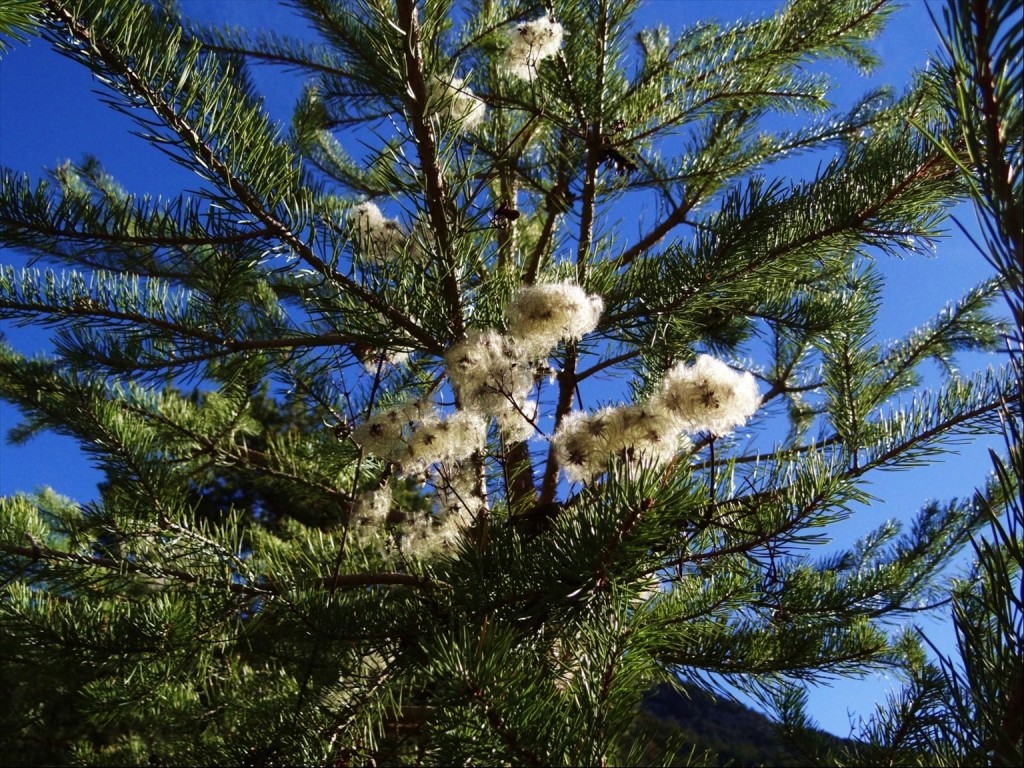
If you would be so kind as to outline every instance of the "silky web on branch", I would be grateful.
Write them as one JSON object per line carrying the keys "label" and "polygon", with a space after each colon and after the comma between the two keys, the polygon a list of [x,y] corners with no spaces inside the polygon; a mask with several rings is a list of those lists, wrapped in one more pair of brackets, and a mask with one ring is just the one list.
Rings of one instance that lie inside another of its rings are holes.
{"label": "silky web on branch", "polygon": [[[535,435],[539,405],[533,397],[539,363],[562,341],[576,341],[597,329],[604,301],[570,281],[524,286],[514,294],[505,307],[506,333],[493,328],[474,330],[444,354],[445,373],[457,397],[457,408],[443,418],[432,404],[408,401],[372,417],[353,432],[353,438],[367,451],[395,465],[402,472],[432,477],[440,520],[420,525],[412,539],[433,552],[436,536],[450,539],[455,528],[469,523],[485,503],[475,477],[467,469],[470,457],[485,447],[488,429],[493,419],[505,440],[524,440]],[[654,395],[641,403],[605,407],[595,412],[578,410],[567,413],[552,438],[555,460],[570,481],[592,483],[603,475],[613,459],[660,465],[668,462],[691,444],[685,433],[705,432],[723,436],[747,421],[761,404],[754,376],[737,371],[709,355],[700,355],[693,364],[680,363],[668,371]]]}

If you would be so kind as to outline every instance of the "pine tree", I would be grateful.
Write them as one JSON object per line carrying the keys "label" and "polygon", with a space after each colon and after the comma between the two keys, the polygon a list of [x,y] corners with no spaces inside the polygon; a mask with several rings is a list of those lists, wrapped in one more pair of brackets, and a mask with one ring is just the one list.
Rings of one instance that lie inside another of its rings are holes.
{"label": "pine tree", "polygon": [[[201,26],[169,5],[122,0],[19,0],[0,9],[0,31],[41,37],[92,71],[145,137],[201,178],[201,189],[167,200],[126,192],[95,160],[60,166],[42,183],[5,168],[0,189],[0,243],[41,265],[0,271],[0,318],[53,326],[53,354],[31,359],[0,345],[0,394],[26,413],[15,440],[49,429],[76,438],[106,475],[99,498],[81,504],[44,491],[1,500],[3,755],[15,762],[130,764],[631,764],[644,752],[633,722],[644,690],[677,678],[718,689],[723,681],[766,696],[802,682],[905,666],[914,645],[894,628],[943,596],[945,567],[1005,500],[998,481],[968,499],[927,505],[904,529],[890,523],[838,553],[815,555],[831,524],[851,515],[873,473],[925,463],[956,438],[999,431],[1001,415],[1019,419],[1020,383],[1011,367],[963,377],[950,365],[957,351],[999,348],[1004,327],[991,307],[1012,278],[987,279],[905,338],[882,345],[873,336],[882,287],[874,257],[916,253],[940,235],[949,204],[968,196],[972,147],[948,112],[936,78],[920,77],[906,94],[871,93],[848,115],[829,112],[826,82],[808,69],[815,58],[873,66],[868,43],[892,8],[888,0],[794,0],[773,17],[679,31],[631,29],[637,2],[452,2],[298,0],[316,39]],[[310,78],[286,136],[265,115],[248,69],[254,62],[296,69]],[[830,158],[811,179],[789,179],[777,161],[814,150]],[[653,219],[636,235],[617,212],[640,203]],[[930,360],[944,365],[943,381],[925,388],[921,375]],[[778,128],[777,114],[800,116],[801,128]]]}
{"label": "pine tree", "polygon": [[[822,764],[949,765],[1017,766],[1024,761],[1024,477],[1024,427],[1012,400],[1008,400],[1002,428],[1007,450],[1003,457],[991,451],[994,493],[979,493],[975,503],[988,519],[984,530],[971,538],[972,565],[950,588],[951,620],[956,633],[956,656],[937,647],[924,632],[906,657],[906,684],[862,727],[862,746],[838,758],[810,731],[802,699],[798,691],[780,691],[775,700],[785,726]],[[975,245],[1003,278],[1002,293],[1013,324],[1003,341],[1011,363],[1017,400],[1024,382],[1024,238],[1024,182],[1020,173],[1024,121],[1020,96],[1024,90],[1024,28],[1018,3],[1002,0],[985,3],[949,0],[942,14],[943,49],[930,76],[955,129],[951,137],[930,138],[960,170],[980,217],[983,241]],[[925,655],[925,645],[934,650],[934,660]]]}

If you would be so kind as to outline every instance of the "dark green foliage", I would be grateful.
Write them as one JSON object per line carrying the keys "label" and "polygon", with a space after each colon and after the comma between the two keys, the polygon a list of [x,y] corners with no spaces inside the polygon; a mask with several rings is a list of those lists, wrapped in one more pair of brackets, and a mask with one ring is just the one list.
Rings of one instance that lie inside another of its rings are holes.
{"label": "dark green foliage", "polygon": [[[872,66],[869,41],[892,8],[886,0],[796,0],[762,20],[673,31],[630,29],[635,2],[557,2],[545,8],[567,33],[541,60],[515,64],[508,53],[542,26],[542,8],[516,2],[297,1],[310,36],[207,27],[181,18],[172,4],[116,0],[49,0],[0,12],[0,31],[29,30],[93,72],[145,139],[197,175],[197,190],[161,201],[123,189],[95,159],[61,165],[39,183],[10,168],[0,176],[0,243],[29,266],[0,266],[0,318],[52,327],[53,350],[32,360],[0,344],[0,395],[25,412],[13,441],[50,429],[76,439],[105,475],[99,498],[74,502],[46,491],[0,499],[0,680],[6,687],[1,752],[25,763],[244,765],[476,764],[591,765],[681,756],[655,717],[638,713],[645,692],[678,677],[722,694],[729,683],[774,702],[790,735],[814,742],[805,754],[837,759],[844,749],[805,726],[799,684],[882,669],[910,669],[925,712],[944,676],[924,667],[897,625],[945,599],[949,558],[975,542],[982,587],[954,587],[962,638],[1020,635],[985,620],[1007,577],[1019,528],[1000,546],[977,545],[979,532],[997,523],[1018,487],[1009,470],[967,499],[929,505],[822,558],[814,550],[867,494],[872,472],[920,466],[963,437],[990,434],[1020,414],[1021,377],[1013,365],[962,375],[952,368],[958,352],[997,349],[1009,331],[992,310],[993,298],[1018,286],[1008,265],[901,340],[876,340],[881,283],[873,258],[916,254],[939,237],[949,205],[971,194],[1004,194],[1005,187],[964,176],[985,142],[969,140],[935,77],[918,77],[907,94],[871,93],[849,114],[831,114],[816,58]],[[249,66],[276,64],[308,78],[287,135],[264,113]],[[954,717],[972,717],[1010,666],[983,666],[966,670]],[[799,151],[824,160],[809,178],[787,178],[774,164]],[[913,762],[940,754],[924,738],[880,747]],[[733,751],[705,741],[722,759],[789,760],[789,752]],[[571,310],[526,301],[550,285]],[[719,373],[670,390],[710,358]],[[638,230],[620,221],[626,205],[646,211]],[[940,363],[935,385],[924,386],[929,361]],[[776,116],[800,117],[801,128],[781,128]]]}
{"label": "dark green foliage", "polygon": [[[1000,288],[1014,323],[1001,339],[1010,359],[1013,395],[1005,401],[1002,425],[1007,454],[991,453],[993,476],[985,493],[978,493],[971,503],[986,518],[986,528],[971,537],[973,565],[949,590],[957,646],[955,655],[938,650],[926,635],[906,637],[905,686],[862,727],[863,744],[839,752],[812,733],[801,692],[783,688],[774,699],[785,728],[822,764],[951,765],[1017,766],[1024,760],[1024,559],[1024,453],[1018,397],[1024,378],[1024,339],[1021,332],[1024,302],[1024,233],[1021,220],[1024,191],[1020,170],[1022,133],[1021,92],[1024,82],[1024,27],[1018,3],[998,1],[986,3],[951,0],[943,10],[943,52],[929,78],[957,128],[951,138],[930,137],[957,166],[968,185],[983,226],[984,245],[975,244],[1000,274]],[[928,660],[921,645],[929,646],[938,659]]]}

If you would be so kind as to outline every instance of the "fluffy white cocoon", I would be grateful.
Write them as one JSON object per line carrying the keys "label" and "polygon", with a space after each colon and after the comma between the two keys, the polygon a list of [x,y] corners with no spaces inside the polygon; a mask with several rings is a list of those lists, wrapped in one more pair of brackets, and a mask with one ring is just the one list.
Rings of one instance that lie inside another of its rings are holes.
{"label": "fluffy white cocoon", "polygon": [[520,289],[505,308],[510,334],[529,354],[544,354],[563,340],[578,339],[594,330],[598,323],[603,307],[603,301],[599,296],[587,294],[581,287],[568,282],[531,285]]}
{"label": "fluffy white cocoon", "polygon": [[458,527],[446,519],[439,519],[431,515],[406,525],[399,533],[398,540],[399,549],[405,557],[422,560],[431,558],[443,553],[449,553],[455,551],[461,533]]}
{"label": "fluffy white cocoon", "polygon": [[653,407],[649,403],[612,408],[608,418],[607,447],[612,455],[632,461],[644,460],[654,464],[662,464],[672,459],[681,447],[680,424],[671,414]]}
{"label": "fluffy white cocoon", "polygon": [[417,515],[399,530],[399,547],[406,556],[417,558],[428,558],[443,553],[454,554],[464,530],[472,526],[485,503],[477,488],[477,478],[475,468],[469,463],[442,463],[432,475],[435,489],[433,514]]}
{"label": "fluffy white cocoon", "polygon": [[680,424],[671,414],[645,404],[605,408],[592,414],[580,411],[570,413],[563,420],[553,438],[556,459],[570,481],[588,482],[605,472],[610,461],[616,457],[632,462],[644,461],[656,465],[669,461],[683,446]]}
{"label": "fluffy white cocoon", "polygon": [[507,407],[495,414],[499,428],[505,439],[512,441],[520,441],[529,439],[535,432],[535,426],[539,412],[539,406],[535,399],[523,397],[516,399],[514,404],[510,401],[506,401]]}
{"label": "fluffy white cocoon", "polygon": [[431,106],[434,111],[445,111],[454,119],[459,122],[464,130],[473,130],[483,121],[486,111],[486,104],[474,94],[471,89],[465,86],[463,78],[453,77],[450,83],[441,81],[434,83],[431,95]]}
{"label": "fluffy white cocoon", "polygon": [[350,211],[349,220],[362,256],[368,261],[380,264],[386,263],[391,260],[406,238],[406,234],[397,220],[387,219],[374,203],[367,201],[356,206]]}
{"label": "fluffy white cocoon", "polygon": [[605,470],[608,459],[602,444],[603,433],[607,427],[604,416],[600,413],[591,414],[583,411],[574,411],[565,416],[552,439],[556,459],[571,482],[588,482]]}
{"label": "fluffy white cocoon", "polygon": [[400,462],[408,456],[408,438],[414,428],[425,419],[437,418],[425,411],[417,401],[408,401],[373,416],[353,430],[352,437],[356,443],[368,452],[389,461]]}
{"label": "fluffy white cocoon", "polygon": [[564,34],[564,27],[546,15],[534,21],[510,25],[504,33],[506,43],[501,62],[501,68],[513,75],[525,80],[533,80],[537,65],[540,61],[556,56],[561,47]]}
{"label": "fluffy white cocoon", "polygon": [[356,524],[365,526],[380,527],[385,524],[392,505],[392,490],[387,484],[382,487],[362,492],[356,498],[353,506],[352,517]]}
{"label": "fluffy white cocoon", "polygon": [[707,355],[700,355],[693,365],[679,364],[666,373],[659,392],[652,398],[652,404],[667,411],[680,420],[683,428],[691,432],[706,431],[718,435],[724,435],[747,422],[760,405],[761,401],[755,378],[750,374],[737,372],[721,361]]}
{"label": "fluffy white cocoon", "polygon": [[484,501],[477,489],[477,478],[474,467],[464,464],[460,465],[447,465],[446,470],[439,472],[435,482],[435,508],[444,523],[450,528],[467,528],[474,523],[478,512],[483,509]]}
{"label": "fluffy white cocoon", "polygon": [[513,339],[502,335],[493,330],[476,331],[462,341],[452,346],[445,355],[448,377],[457,391],[463,406],[494,417],[511,407],[510,399],[521,403],[532,386],[533,380],[532,368]]}
{"label": "fluffy white cocoon", "polygon": [[446,420],[425,422],[412,431],[408,444],[408,457],[404,463],[404,470],[420,471],[437,462],[450,462],[465,458],[483,446],[486,439],[487,421],[477,413],[461,410],[453,413]]}
{"label": "fluffy white cocoon", "polygon": [[397,368],[406,364],[410,357],[409,353],[404,351],[384,352],[372,349],[367,349],[359,358],[366,372],[371,374],[375,374],[380,370],[391,368]]}
{"label": "fluffy white cocoon", "polygon": [[487,421],[477,413],[459,410],[442,421],[432,407],[424,407],[414,401],[402,404],[372,417],[353,431],[352,438],[369,453],[401,466],[403,472],[412,473],[421,472],[434,463],[455,461],[465,458],[484,445],[487,429]]}

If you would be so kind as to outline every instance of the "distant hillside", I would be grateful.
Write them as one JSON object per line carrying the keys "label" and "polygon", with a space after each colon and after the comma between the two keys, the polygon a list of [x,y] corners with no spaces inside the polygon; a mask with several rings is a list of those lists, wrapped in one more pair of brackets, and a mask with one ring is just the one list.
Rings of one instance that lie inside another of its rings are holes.
{"label": "distant hillside", "polygon": [[[676,765],[685,765],[693,748],[695,761],[706,755],[704,764],[710,766],[762,766],[797,767],[807,765],[807,759],[789,745],[776,731],[771,721],[762,714],[734,701],[715,698],[697,688],[687,687],[684,694],[662,684],[646,696],[639,720],[658,725],[657,736],[648,743],[644,757],[651,762],[658,762],[665,752],[667,740],[680,733],[687,745],[677,753]],[[837,748],[844,745],[844,740],[828,736]]]}

